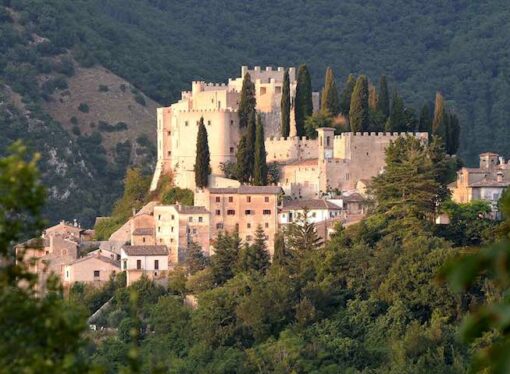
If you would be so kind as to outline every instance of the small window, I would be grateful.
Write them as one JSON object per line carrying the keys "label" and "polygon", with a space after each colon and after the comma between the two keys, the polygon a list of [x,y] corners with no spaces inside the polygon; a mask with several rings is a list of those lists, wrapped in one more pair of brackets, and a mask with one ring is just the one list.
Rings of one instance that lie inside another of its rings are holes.
{"label": "small window", "polygon": [[171,230],[171,232],[174,232],[174,227],[172,225]]}
{"label": "small window", "polygon": [[230,153],[233,154],[234,152],[234,147],[230,147]]}
{"label": "small window", "polygon": [[223,223],[217,223],[216,226],[217,231],[219,229],[223,229]]}
{"label": "small window", "polygon": [[314,218],[316,217],[316,213],[314,211],[311,216]]}
{"label": "small window", "polygon": [[265,224],[265,228],[269,228],[269,224],[267,221]]}
{"label": "small window", "polygon": [[189,217],[188,220],[189,222],[193,222],[193,217]]}
{"label": "small window", "polygon": [[137,260],[137,269],[140,270],[141,268],[141,260]]}
{"label": "small window", "polygon": [[245,210],[245,215],[251,215],[251,212],[253,211],[249,210]]}
{"label": "small window", "polygon": [[159,241],[159,243],[162,243],[162,238],[160,238]]}
{"label": "small window", "polygon": [[171,219],[174,220],[175,218],[175,216],[173,215],[171,215]]}
{"label": "small window", "polygon": [[220,210],[216,210],[216,214],[217,216],[221,215],[221,211]]}
{"label": "small window", "polygon": [[246,241],[251,241],[252,240],[252,236],[251,235],[247,235],[246,237]]}
{"label": "small window", "polygon": [[167,131],[167,135],[170,136],[171,135],[171,131]]}
{"label": "small window", "polygon": [[227,215],[235,215],[235,210],[230,209],[228,210],[227,211]]}
{"label": "small window", "polygon": [[201,223],[203,222],[203,217],[199,216],[198,218],[198,222]]}
{"label": "small window", "polygon": [[231,204],[233,201],[233,197],[231,196],[229,196],[228,200]]}
{"label": "small window", "polygon": [[189,123],[187,122],[189,121],[185,121],[185,126],[187,127]]}
{"label": "small window", "polygon": [[161,232],[161,227],[158,226],[158,232]]}
{"label": "small window", "polygon": [[249,204],[251,201],[251,196],[247,196],[246,199]]}
{"label": "small window", "polygon": [[209,126],[211,125],[211,121],[209,119],[207,122],[208,127]]}
{"label": "small window", "polygon": [[155,270],[159,270],[159,260],[154,260],[154,268]]}
{"label": "small window", "polygon": [[193,228],[192,231],[193,234],[196,234],[197,233],[197,229],[195,228]]}
{"label": "small window", "polygon": [[234,125],[234,120],[230,120],[230,124],[231,126]]}
{"label": "small window", "polygon": [[167,154],[169,156],[171,156],[171,151],[168,151]]}
{"label": "small window", "polygon": [[123,260],[123,269],[126,270],[127,270],[127,260]]}
{"label": "small window", "polygon": [[161,220],[161,215],[158,215],[158,220]]}
{"label": "small window", "polygon": [[271,210],[263,210],[263,215],[271,215]]}
{"label": "small window", "polygon": [[100,271],[98,270],[94,270],[94,278],[99,278],[100,276]]}
{"label": "small window", "polygon": [[267,195],[264,199],[264,200],[267,204],[269,202],[269,198]]}
{"label": "small window", "polygon": [[144,237],[142,237],[142,242],[145,243],[146,242],[146,238]]}
{"label": "small window", "polygon": [[247,228],[250,229],[251,227],[251,223],[247,223]]}
{"label": "small window", "polygon": [[218,203],[221,201],[219,196],[217,196],[216,198],[215,196],[215,201]]}
{"label": "small window", "polygon": [[69,278],[69,271],[66,271],[66,278]]}

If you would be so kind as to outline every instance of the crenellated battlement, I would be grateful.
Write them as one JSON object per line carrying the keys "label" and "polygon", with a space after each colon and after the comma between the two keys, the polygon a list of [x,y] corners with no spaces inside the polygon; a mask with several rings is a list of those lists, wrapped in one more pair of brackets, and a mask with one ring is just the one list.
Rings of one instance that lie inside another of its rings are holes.
{"label": "crenellated battlement", "polygon": [[340,139],[348,137],[373,137],[384,138],[404,136],[408,135],[410,136],[421,137],[428,136],[428,133],[422,132],[346,132],[339,135],[334,136],[335,139]]}
{"label": "crenellated battlement", "polygon": [[177,109],[173,111],[176,113],[237,113],[237,110],[230,108],[224,108],[220,109],[188,109],[190,110],[184,109]]}

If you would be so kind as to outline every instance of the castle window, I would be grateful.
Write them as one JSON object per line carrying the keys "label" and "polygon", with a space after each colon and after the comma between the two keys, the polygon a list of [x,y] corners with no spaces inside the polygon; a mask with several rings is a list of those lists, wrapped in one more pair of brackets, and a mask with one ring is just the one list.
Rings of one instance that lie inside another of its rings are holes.
{"label": "castle window", "polygon": [[228,200],[231,204],[233,202],[233,198],[234,197],[230,196],[229,195]]}
{"label": "castle window", "polygon": [[234,153],[234,147],[230,147],[230,152],[231,154]]}
{"label": "castle window", "polygon": [[160,237],[159,242],[160,243],[162,243],[162,239]]}
{"label": "castle window", "polygon": [[159,213],[158,218],[158,220],[161,220],[161,215]]}
{"label": "castle window", "polygon": [[215,199],[215,200],[218,204],[220,202],[220,198],[218,195]]}
{"label": "castle window", "polygon": [[167,135],[170,136],[171,135],[171,131],[167,131]]}
{"label": "castle window", "polygon": [[172,225],[171,230],[171,232],[174,232],[174,227]]}
{"label": "castle window", "polygon": [[366,152],[367,157],[369,154],[369,152]]}
{"label": "castle window", "polygon": [[142,242],[145,243],[146,239],[145,237],[142,237]]}
{"label": "castle window", "polygon": [[265,195],[264,200],[267,204],[269,202],[269,198],[270,197],[266,196]]}
{"label": "castle window", "polygon": [[223,223],[217,223],[216,226],[217,231],[219,229],[223,229]]}
{"label": "castle window", "polygon": [[201,217],[198,217],[198,222],[201,223],[203,222],[203,217],[199,216]]}
{"label": "castle window", "polygon": [[167,154],[169,156],[171,156],[171,151],[168,151]]}
{"label": "castle window", "polygon": [[271,210],[263,210],[263,215],[271,215]]}
{"label": "castle window", "polygon": [[260,95],[265,95],[267,90],[266,87],[261,87],[260,91]]}
{"label": "castle window", "polygon": [[196,234],[197,233],[197,229],[195,228],[193,228],[192,231],[193,234]]}
{"label": "castle window", "polygon": [[175,218],[175,216],[173,215],[171,215],[171,219],[174,220]]}
{"label": "castle window", "polygon": [[188,121],[185,121],[185,125],[187,128],[188,124]]}
{"label": "castle window", "polygon": [[265,224],[265,228],[269,228],[269,223],[266,222]]}
{"label": "castle window", "polygon": [[158,227],[158,232],[161,232],[161,227]]}
{"label": "castle window", "polygon": [[330,138],[328,135],[326,138],[326,146],[329,147],[330,145]]}
{"label": "castle window", "polygon": [[209,119],[207,122],[208,127],[209,126],[211,125],[211,121]]}
{"label": "castle window", "polygon": [[231,126],[234,125],[234,120],[230,120],[230,124]]}
{"label": "castle window", "polygon": [[230,209],[228,210],[227,211],[227,215],[235,215],[235,210]]}
{"label": "castle window", "polygon": [[154,260],[154,268],[155,270],[159,270],[159,260]]}
{"label": "castle window", "polygon": [[246,200],[248,203],[251,202],[251,196],[247,196],[246,199]]}
{"label": "castle window", "polygon": [[245,210],[245,215],[251,215],[251,213],[252,211],[248,209],[249,210]]}
{"label": "castle window", "polygon": [[220,210],[216,210],[216,214],[217,216],[221,215],[221,211]]}
{"label": "castle window", "polygon": [[247,228],[250,229],[251,227],[251,223],[247,223]]}
{"label": "castle window", "polygon": [[141,261],[139,258],[137,261],[137,269],[140,270],[141,268]]}
{"label": "castle window", "polygon": [[99,278],[100,276],[100,271],[98,270],[94,270],[93,275],[94,273],[94,278]]}

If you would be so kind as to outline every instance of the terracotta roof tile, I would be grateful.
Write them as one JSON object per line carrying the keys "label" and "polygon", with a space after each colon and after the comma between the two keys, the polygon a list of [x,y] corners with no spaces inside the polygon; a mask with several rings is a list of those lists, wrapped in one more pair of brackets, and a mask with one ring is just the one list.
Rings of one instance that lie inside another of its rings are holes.
{"label": "terracotta roof tile", "polygon": [[124,246],[123,249],[125,253],[129,256],[159,256],[168,255],[168,250],[166,246],[162,245],[157,245],[153,246],[145,245],[146,246],[140,245],[142,246]]}
{"label": "terracotta roof tile", "polygon": [[282,211],[286,211],[300,209],[300,210],[306,208],[312,210],[322,210],[320,209],[329,210],[341,210],[340,207],[326,200],[322,199],[310,199],[306,200],[288,200],[283,202]]}

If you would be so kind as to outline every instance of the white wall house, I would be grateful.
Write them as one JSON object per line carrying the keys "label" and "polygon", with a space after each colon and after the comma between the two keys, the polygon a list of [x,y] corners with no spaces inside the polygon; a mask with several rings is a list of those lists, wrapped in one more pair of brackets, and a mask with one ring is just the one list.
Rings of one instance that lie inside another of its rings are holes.
{"label": "white wall house", "polygon": [[127,273],[127,285],[129,285],[137,280],[143,275],[145,275],[151,279],[156,279],[165,277],[168,271],[169,266],[168,251],[167,247],[163,245],[149,246],[133,246],[127,245],[121,248],[121,269]]}
{"label": "white wall house", "polygon": [[313,199],[309,200],[294,200],[284,201],[282,208],[279,214],[279,224],[288,224],[296,221],[300,216],[304,215],[305,209],[308,209],[308,221],[312,223],[316,223],[340,217],[342,210],[340,206],[326,200],[320,199]]}

